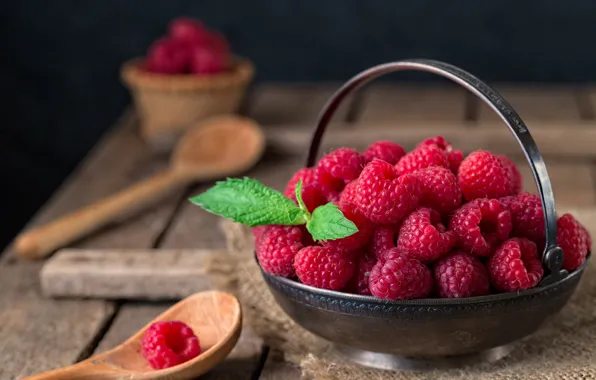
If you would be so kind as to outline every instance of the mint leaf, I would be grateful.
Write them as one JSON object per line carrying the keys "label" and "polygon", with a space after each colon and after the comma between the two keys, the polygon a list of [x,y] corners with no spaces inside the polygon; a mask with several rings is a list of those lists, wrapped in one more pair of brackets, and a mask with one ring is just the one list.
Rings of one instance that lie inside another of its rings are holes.
{"label": "mint leaf", "polygon": [[291,200],[279,192],[267,187],[257,180],[246,177],[242,179],[231,179],[216,182],[216,185],[205,192],[191,198],[191,202],[207,211],[252,227],[256,226],[273,224],[284,225],[300,225],[306,222],[304,212]]}
{"label": "mint leaf", "polygon": [[307,222],[311,220],[311,216],[309,211],[304,202],[302,196],[302,187],[303,183],[302,180],[299,180],[295,188],[295,195],[299,206],[302,210],[304,212],[304,216]]}
{"label": "mint leaf", "polygon": [[358,231],[357,227],[353,222],[346,218],[334,203],[329,203],[315,209],[312,214],[311,219],[306,225],[307,229],[315,240],[322,241],[333,240],[343,238],[352,235]]}

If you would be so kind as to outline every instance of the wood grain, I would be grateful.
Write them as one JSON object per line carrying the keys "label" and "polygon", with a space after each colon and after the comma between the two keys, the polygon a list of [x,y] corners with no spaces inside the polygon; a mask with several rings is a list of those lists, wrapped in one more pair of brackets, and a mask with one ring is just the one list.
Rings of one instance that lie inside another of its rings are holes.
{"label": "wood grain", "polygon": [[[38,281],[41,263],[20,262],[10,248],[2,255],[0,267],[1,275],[2,297],[5,301],[0,304],[0,312],[10,328],[0,328],[0,357],[2,361],[0,368],[0,378],[5,379],[19,378],[73,363],[86,355],[86,351],[114,312],[113,304],[102,301],[57,301],[44,298],[41,293]],[[125,187],[162,168],[164,161],[154,159],[151,152],[135,135],[135,118],[128,113],[90,153],[88,157],[37,215],[32,219],[27,228],[47,222]],[[179,195],[154,209],[130,219],[119,221],[75,245],[80,248],[85,246],[102,247],[151,247],[165,226],[175,207]]]}
{"label": "wood grain", "polygon": [[[327,131],[322,141],[322,149],[328,151],[338,147],[345,146],[362,149],[374,141],[384,139],[396,141],[407,149],[412,149],[421,141],[432,136],[441,135],[451,141],[455,147],[468,152],[481,148],[490,150],[496,153],[514,155],[521,155],[521,151],[507,127],[502,122],[494,122],[496,127],[478,128],[466,128],[460,123],[420,122],[416,123],[412,122],[407,128],[400,128],[393,125],[389,126],[385,123],[362,125],[356,125],[352,128],[341,129],[337,128]],[[530,128],[531,133],[543,155],[556,158],[577,159],[591,159],[596,157],[596,150],[593,145],[596,140],[596,129],[592,122],[580,121],[562,125],[555,122],[542,123],[540,128]],[[304,155],[309,145],[312,131],[301,125],[288,125],[268,129],[267,133],[270,144],[280,151],[296,155]],[[572,127],[573,133],[568,132]]]}
{"label": "wood grain", "polygon": [[402,127],[407,128],[411,122],[441,122],[445,121],[452,122],[463,122],[465,117],[465,89],[454,86],[443,87],[431,86],[398,86],[390,84],[370,84],[365,90],[363,110],[357,123],[361,124],[382,122],[388,127]]}
{"label": "wood grain", "polygon": [[158,250],[140,249],[119,250],[63,249],[46,262],[40,274],[42,292],[46,297],[93,298],[124,300],[177,300],[198,292],[212,288],[212,281],[205,270],[209,262],[214,256],[225,254],[225,252],[210,250]]}
{"label": "wood grain", "polygon": [[[509,102],[518,113],[524,122],[533,127],[540,127],[542,122],[574,122],[581,119],[581,111],[579,99],[580,93],[580,88],[567,87],[527,86],[522,87],[506,86],[495,86],[496,90]],[[498,116],[489,107],[482,103],[479,108],[479,124],[483,127],[488,127],[495,126],[492,122],[498,120]],[[564,124],[571,127],[578,125],[574,123]]]}
{"label": "wood grain", "polygon": [[[274,83],[260,85],[254,89],[251,99],[249,115],[262,125],[275,125],[291,123],[297,123],[313,125],[326,102],[341,85],[341,83],[314,84],[302,83]],[[344,103],[337,111],[334,121],[341,122],[346,118],[350,105],[350,99],[346,99]]]}

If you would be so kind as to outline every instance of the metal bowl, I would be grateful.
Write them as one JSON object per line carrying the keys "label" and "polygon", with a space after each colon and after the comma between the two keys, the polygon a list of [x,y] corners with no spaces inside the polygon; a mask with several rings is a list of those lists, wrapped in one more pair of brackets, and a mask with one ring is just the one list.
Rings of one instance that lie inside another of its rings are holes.
{"label": "metal bowl", "polygon": [[556,213],[551,184],[542,158],[526,126],[508,103],[491,88],[470,74],[452,65],[430,60],[408,60],[379,65],[365,71],[352,78],[333,95],[323,110],[314,131],[306,167],[312,167],[316,161],[320,143],[326,127],[340,103],[350,92],[382,74],[407,69],[421,70],[441,75],[461,85],[482,99],[501,116],[524,151],[535,178],[544,210],[546,237],[545,249],[542,256],[545,276],[536,288],[518,292],[457,299],[387,300],[314,288],[289,279],[263,273],[264,278],[277,302],[290,318],[309,331],[335,344],[339,351],[353,361],[369,366],[388,369],[420,369],[459,366],[480,361],[494,361],[508,354],[512,343],[533,333],[549,318],[561,310],[574,292],[589,261],[571,274],[561,268],[564,253],[556,244]]}

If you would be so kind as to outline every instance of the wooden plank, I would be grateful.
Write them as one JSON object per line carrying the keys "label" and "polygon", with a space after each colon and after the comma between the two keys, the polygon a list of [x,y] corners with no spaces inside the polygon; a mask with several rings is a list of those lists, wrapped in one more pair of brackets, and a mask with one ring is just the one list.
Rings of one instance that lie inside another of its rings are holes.
{"label": "wooden plank", "polygon": [[365,91],[361,115],[357,123],[381,122],[388,127],[398,125],[406,127],[412,122],[426,121],[437,122],[445,121],[454,122],[463,122],[466,114],[465,106],[466,94],[464,88],[453,86],[438,87],[434,86],[407,86],[391,84],[371,84]]}
{"label": "wooden plank", "polygon": [[[511,104],[518,113],[523,121],[532,127],[541,127],[541,122],[560,122],[577,121],[582,119],[582,112],[579,99],[580,95],[580,89],[571,87],[533,86],[519,86],[495,85],[496,90]],[[487,106],[481,102],[478,113],[480,125],[484,127],[495,126],[494,121],[500,120],[496,114]],[[578,125],[571,123],[566,125],[573,126]]]}
{"label": "wooden plank", "polygon": [[[596,207],[596,194],[592,168],[589,162],[585,161],[559,162],[555,160],[546,160],[547,168],[555,196],[557,208],[582,207]],[[517,163],[524,180],[524,189],[533,193],[537,193],[537,189],[530,169],[527,162],[519,161]]]}
{"label": "wooden plank", "polygon": [[[466,152],[482,148],[503,154],[520,155],[521,151],[511,134],[504,124],[495,122],[499,127],[475,128],[465,128],[459,123],[422,122],[416,123],[412,122],[407,128],[394,128],[386,123],[370,124],[363,128],[338,128],[327,131],[322,142],[322,150],[329,150],[341,146],[345,146],[362,149],[374,141],[384,139],[396,141],[407,149],[412,149],[421,141],[432,136],[441,135],[450,140],[454,146]],[[531,128],[531,132],[542,154],[546,156],[591,159],[596,157],[596,150],[593,145],[596,140],[596,129],[591,122],[585,121],[562,123],[542,123],[540,128]],[[303,125],[289,125],[268,129],[267,133],[270,145],[277,150],[288,154],[303,155],[307,152],[311,137],[311,130],[305,129]],[[573,133],[568,132],[572,127]]]}
{"label": "wooden plank", "polygon": [[211,289],[213,284],[205,269],[211,258],[226,252],[212,250],[178,249],[163,250],[147,249],[112,250],[102,249],[97,250],[85,249],[64,249],[46,262],[40,274],[42,292],[45,296],[56,297],[94,298],[124,300],[178,300],[199,291]]}
{"label": "wooden plank", "polygon": [[[255,88],[251,98],[249,115],[263,125],[276,125],[292,123],[298,123],[313,126],[324,105],[336,90],[340,88],[341,83],[271,83],[261,85]],[[347,116],[351,101],[347,99],[337,111],[334,119],[335,123],[343,121]]]}
{"label": "wooden plank", "polygon": [[259,380],[299,380],[303,379],[301,376],[301,370],[297,366],[283,360],[283,354],[280,352],[272,350],[269,353],[259,378]]}
{"label": "wooden plank", "polygon": [[[113,315],[113,304],[102,301],[56,301],[42,297],[37,280],[43,262],[22,262],[10,248],[3,254],[1,266],[2,296],[5,301],[0,306],[0,313],[4,320],[10,320],[9,327],[0,329],[0,378],[7,379],[18,378],[69,364],[86,357],[95,337]],[[164,163],[154,159],[153,154],[134,132],[135,118],[128,114],[92,151],[88,157],[37,215],[32,219],[27,228],[44,223],[116,191],[143,177]],[[118,228],[123,222],[95,234],[74,245],[79,247],[90,246],[151,247],[163,229],[175,208],[176,198],[164,203],[155,209],[127,221],[125,228]]]}
{"label": "wooden plank", "polygon": [[[250,379],[255,368],[255,364],[258,363],[262,345],[261,339],[257,337],[251,329],[244,326],[239,341],[226,360],[221,363],[211,371],[203,376],[201,376],[201,380],[214,379]],[[170,306],[170,304],[128,304],[122,308],[111,327],[95,351],[95,355],[117,346],[160,314]],[[200,337],[200,332],[195,332]]]}

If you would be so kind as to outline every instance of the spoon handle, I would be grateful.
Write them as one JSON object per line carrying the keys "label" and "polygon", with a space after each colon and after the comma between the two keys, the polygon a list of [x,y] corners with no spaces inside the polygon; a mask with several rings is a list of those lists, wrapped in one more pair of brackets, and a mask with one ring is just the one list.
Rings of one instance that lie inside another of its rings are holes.
{"label": "spoon handle", "polygon": [[86,360],[76,364],[30,376],[21,380],[62,380],[66,379],[73,380],[120,380],[129,379],[130,375],[125,372],[120,371],[109,366],[100,361],[92,361]]}
{"label": "spoon handle", "polygon": [[172,191],[188,183],[188,178],[177,174],[173,171],[164,171],[146,180],[121,191],[105,199],[96,202],[84,208],[71,213],[45,225],[26,231],[17,237],[14,248],[21,257],[28,259],[40,259],[45,257],[55,250],[64,246],[108,224],[116,219],[121,218],[145,208],[154,201],[166,196]]}

